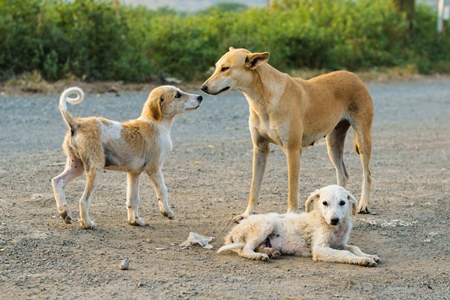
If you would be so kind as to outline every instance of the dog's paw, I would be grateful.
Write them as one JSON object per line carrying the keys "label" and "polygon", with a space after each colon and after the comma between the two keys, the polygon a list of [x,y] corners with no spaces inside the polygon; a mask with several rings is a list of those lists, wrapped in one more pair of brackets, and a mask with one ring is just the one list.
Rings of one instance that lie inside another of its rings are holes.
{"label": "dog's paw", "polygon": [[87,221],[80,220],[80,225],[82,229],[94,229],[96,226],[95,222],[94,222],[90,220],[85,220]]}
{"label": "dog's paw", "polygon": [[259,253],[249,252],[251,253],[239,253],[239,255],[245,258],[258,261],[269,261],[269,257],[267,254]]}
{"label": "dog's paw", "polygon": [[271,254],[270,257],[274,259],[278,258],[282,255],[281,254],[278,250],[274,250]]}
{"label": "dog's paw", "polygon": [[71,224],[72,216],[71,218],[70,214],[66,211],[59,213],[62,220],[67,224]]}
{"label": "dog's paw", "polygon": [[165,217],[172,220],[174,219],[174,214],[167,205],[167,207],[166,207],[163,202],[160,201],[159,204],[160,213]]}
{"label": "dog's paw", "polygon": [[376,255],[371,255],[370,258],[372,258],[376,263],[380,263],[381,261],[381,259]]}
{"label": "dog's paw", "polygon": [[236,215],[238,216],[234,217],[232,221],[235,223],[241,223],[239,222],[245,218],[245,216],[241,215]]}
{"label": "dog's paw", "polygon": [[261,254],[258,258],[257,260],[267,261],[269,260],[269,256],[266,254]]}
{"label": "dog's paw", "polygon": [[174,213],[172,211],[166,212],[168,211],[161,211],[161,214],[165,217],[171,220],[175,219],[174,218]]}
{"label": "dog's paw", "polygon": [[255,252],[259,252],[265,254],[266,254],[271,258],[275,259],[280,257],[281,255],[281,254],[278,250],[274,250],[271,248],[269,247],[261,246],[257,248],[256,247]]}
{"label": "dog's paw", "polygon": [[361,214],[370,214],[369,208],[366,206],[362,206],[358,208],[358,213]]}
{"label": "dog's paw", "polygon": [[374,259],[370,258],[361,258],[358,262],[359,265],[363,266],[372,267],[376,267],[377,265],[376,261]]}
{"label": "dog's paw", "polygon": [[134,220],[128,222],[130,225],[135,226],[145,226],[145,222],[142,218],[138,217],[134,218]]}
{"label": "dog's paw", "polygon": [[67,206],[68,205],[64,205],[63,210],[59,211],[60,218],[67,224],[71,224],[71,222],[72,218],[71,213]]}

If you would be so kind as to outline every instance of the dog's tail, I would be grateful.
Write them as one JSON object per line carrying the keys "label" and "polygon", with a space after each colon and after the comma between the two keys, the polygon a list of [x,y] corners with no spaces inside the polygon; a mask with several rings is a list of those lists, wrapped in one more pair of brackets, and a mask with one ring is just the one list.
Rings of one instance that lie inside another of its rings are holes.
{"label": "dog's tail", "polygon": [[[66,102],[68,102],[72,104],[77,104],[83,101],[84,97],[84,93],[82,89],[77,87],[71,87],[66,90],[61,94],[59,104],[59,108],[64,120],[68,126],[71,131],[73,132],[77,129],[78,125],[75,118],[69,113],[67,109]],[[68,96],[73,94],[75,94],[78,96],[76,98],[72,98]]]}
{"label": "dog's tail", "polygon": [[218,249],[217,253],[219,253],[223,251],[238,249],[242,249],[245,245],[245,243],[234,243],[227,245],[223,246],[219,249]]}

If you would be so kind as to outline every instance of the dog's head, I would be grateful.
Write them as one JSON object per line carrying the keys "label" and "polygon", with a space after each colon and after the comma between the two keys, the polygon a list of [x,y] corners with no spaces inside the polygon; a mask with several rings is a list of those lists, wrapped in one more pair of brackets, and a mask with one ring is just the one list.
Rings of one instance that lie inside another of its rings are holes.
{"label": "dog's head", "polygon": [[176,87],[167,85],[158,87],[152,90],[144,106],[141,117],[156,120],[154,121],[160,122],[164,116],[165,117],[170,119],[174,117],[178,114],[197,109],[200,105],[202,101],[202,96],[184,92]]}
{"label": "dog's head", "polygon": [[357,208],[357,201],[347,190],[342,187],[335,185],[331,185],[315,191],[308,198],[305,205],[306,212],[311,212],[313,209],[323,217],[327,224],[334,226],[339,225],[343,220],[356,214]]}
{"label": "dog's head", "polygon": [[231,46],[228,52],[223,55],[216,64],[216,68],[212,76],[204,82],[201,88],[204,92],[213,95],[217,95],[223,92],[234,89],[241,90],[245,90],[246,87],[250,85],[254,77],[253,73],[262,65],[266,63],[269,59],[269,52],[257,53],[252,53],[246,49],[235,49]]}

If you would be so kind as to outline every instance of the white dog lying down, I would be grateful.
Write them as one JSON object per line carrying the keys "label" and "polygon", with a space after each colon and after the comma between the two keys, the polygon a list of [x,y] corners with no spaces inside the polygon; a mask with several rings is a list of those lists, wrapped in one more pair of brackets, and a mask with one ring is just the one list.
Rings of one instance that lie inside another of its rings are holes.
{"label": "white dog lying down", "polygon": [[352,215],[356,214],[357,208],[357,201],[348,191],[338,185],[332,185],[317,190],[310,195],[305,204],[306,212],[301,214],[291,213],[281,214],[273,213],[248,216],[237,225],[233,227],[230,233],[225,239],[225,245],[219,249],[218,253],[227,250],[233,250],[243,257],[256,260],[265,260],[278,257],[283,254],[302,256],[312,256],[314,260],[321,261],[346,263],[372,267],[376,266],[380,259],[375,255],[369,255],[362,252],[358,247],[347,244],[352,226]]}
{"label": "white dog lying down", "polygon": [[[127,172],[127,198],[128,222],[132,225],[145,226],[144,220],[140,218],[138,213],[139,203],[139,178],[141,173],[147,173],[153,185],[159,201],[159,207],[161,214],[173,220],[174,216],[168,204],[168,194],[161,168],[165,159],[172,148],[172,143],[170,137],[171,126],[176,115],[197,109],[202,101],[202,96],[186,93],[173,86],[161,86],[154,89],[150,93],[139,118],[122,123],[98,117],[75,118],[67,110],[66,102],[77,104],[83,100],[84,94],[80,88],[72,87],[63,92],[60,98],[59,108],[69,129],[66,134],[63,144],[63,148],[67,158],[65,170],[52,180],[52,184],[59,214],[66,223],[70,223],[72,219],[71,213],[65,195],[64,189],[68,183],[86,172],[86,185],[85,190],[80,200],[80,222],[82,228],[95,228],[95,223],[90,219],[88,211],[92,196],[102,174],[102,169]],[[69,98],[71,94],[76,94],[77,98]]]}

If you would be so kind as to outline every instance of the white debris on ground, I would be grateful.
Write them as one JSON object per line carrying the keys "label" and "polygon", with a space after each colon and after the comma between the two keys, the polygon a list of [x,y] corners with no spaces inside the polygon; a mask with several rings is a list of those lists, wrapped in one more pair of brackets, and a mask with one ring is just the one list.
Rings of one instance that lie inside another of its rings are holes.
{"label": "white debris on ground", "polygon": [[184,249],[191,246],[195,244],[199,244],[201,246],[205,249],[211,249],[214,247],[208,243],[215,239],[213,238],[215,237],[206,237],[196,233],[192,232],[190,232],[188,239],[180,245]]}
{"label": "white debris on ground", "polygon": [[397,219],[391,220],[392,221],[377,219],[360,219],[357,221],[360,221],[366,223],[370,225],[381,227],[393,227],[404,226],[402,227],[414,226],[418,223],[415,221],[409,222]]}
{"label": "white debris on ground", "polygon": [[128,258],[126,258],[120,262],[119,268],[122,270],[128,270],[129,268],[129,262]]}

